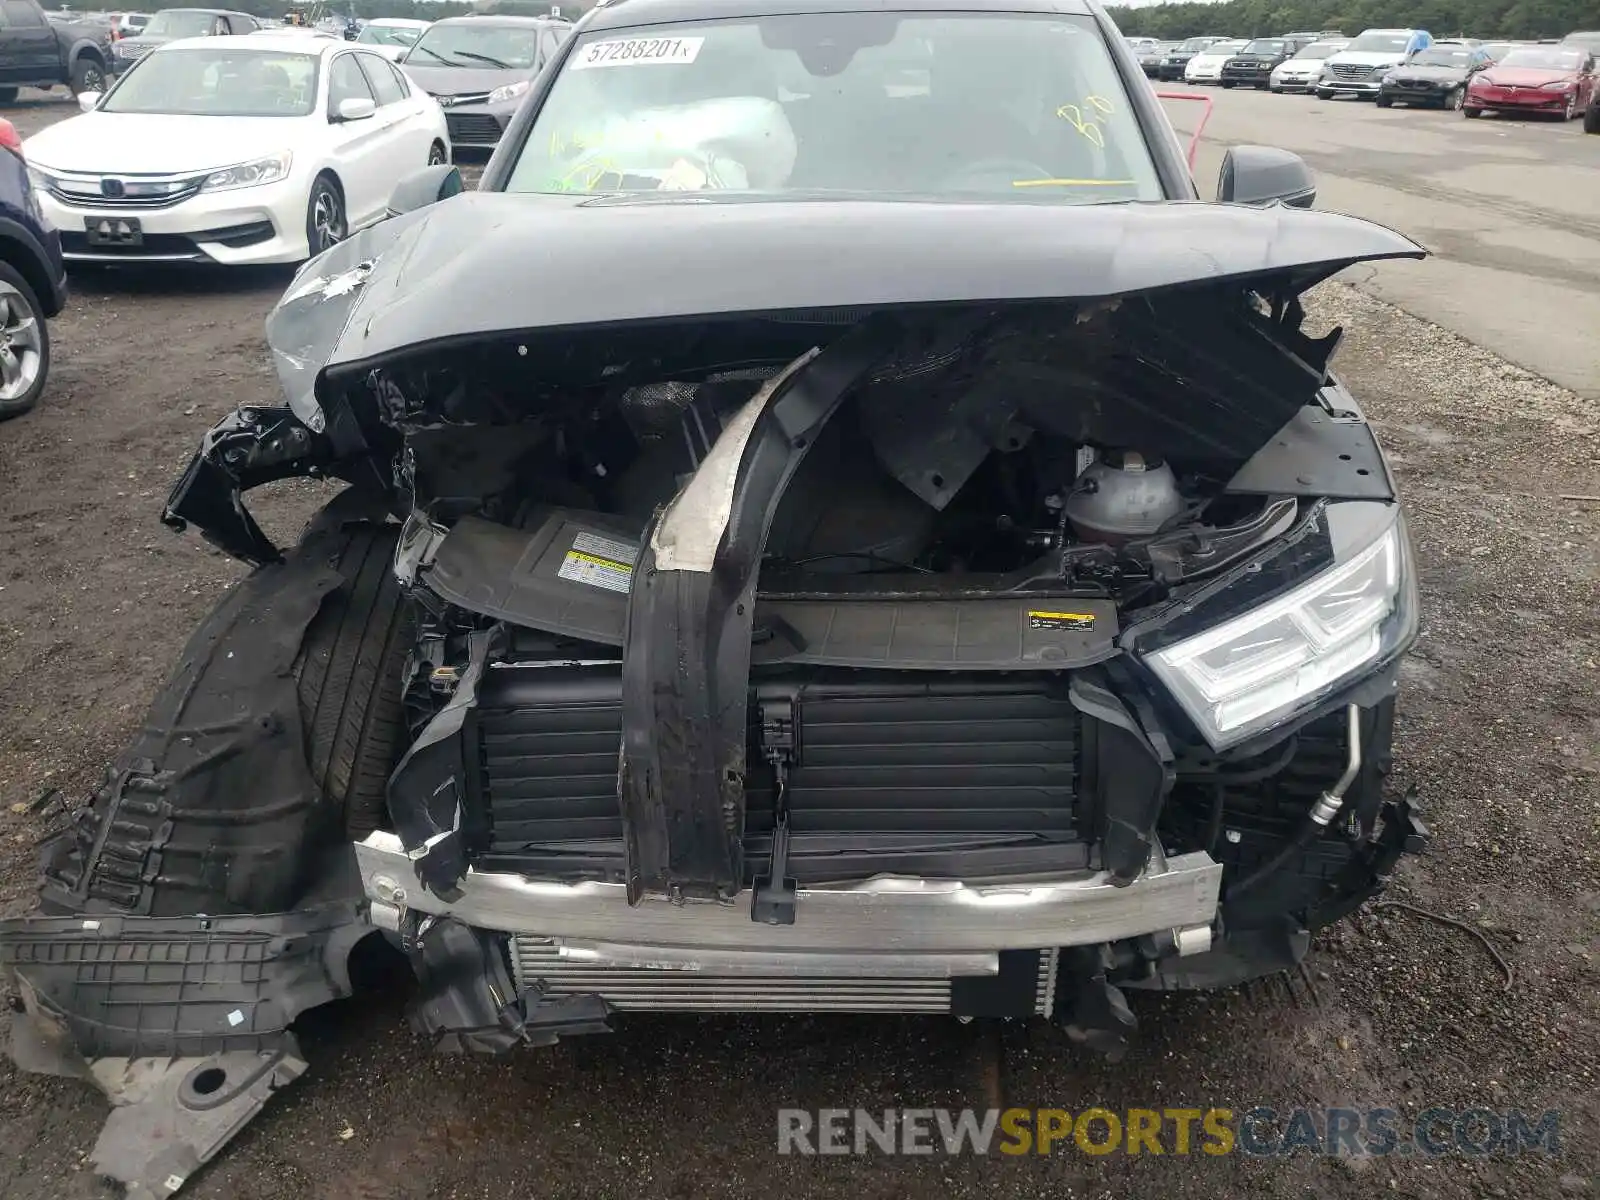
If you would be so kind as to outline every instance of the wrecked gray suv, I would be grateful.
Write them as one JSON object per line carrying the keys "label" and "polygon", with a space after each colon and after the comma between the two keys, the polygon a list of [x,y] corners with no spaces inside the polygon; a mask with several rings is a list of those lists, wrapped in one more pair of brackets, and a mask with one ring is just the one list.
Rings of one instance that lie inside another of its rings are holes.
{"label": "wrecked gray suv", "polygon": [[[603,1030],[618,1011],[875,1011],[1053,1019],[1090,1047],[1122,1053],[1134,1025],[1128,990],[1221,987],[1298,963],[1313,932],[1360,904],[1427,835],[1408,798],[1386,795],[1397,663],[1416,633],[1415,570],[1390,471],[1355,401],[1329,368],[1341,335],[1307,329],[1301,294],[1351,264],[1422,253],[1390,230],[1310,208],[1310,176],[1295,157],[1255,146],[1231,150],[1216,203],[1199,201],[1178,141],[1112,24],[1079,0],[834,5],[623,0],[590,12],[527,96],[474,194],[445,166],[399,185],[391,217],[304,266],[267,322],[285,405],[239,409],[210,431],[164,513],[257,568],[197,631],[139,735],[47,851],[40,914],[0,929],[23,1065],[93,1078],[119,1102],[95,1155],[101,1170],[165,1195],[304,1064],[289,1028],[298,1012],[347,993],[350,949],[369,934],[389,940],[415,968],[414,1025],[443,1049],[493,1051]],[[348,483],[292,549],[273,545],[242,501],[250,488],[297,475]]]}

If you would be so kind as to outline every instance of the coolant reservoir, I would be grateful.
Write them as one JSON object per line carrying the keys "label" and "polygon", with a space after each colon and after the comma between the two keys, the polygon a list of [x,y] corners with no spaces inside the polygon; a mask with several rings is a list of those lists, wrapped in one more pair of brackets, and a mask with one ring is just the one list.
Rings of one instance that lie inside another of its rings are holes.
{"label": "coolant reservoir", "polygon": [[1161,460],[1127,450],[1111,450],[1080,473],[1076,486],[1064,505],[1067,518],[1078,537],[1087,542],[1117,542],[1152,534],[1185,507],[1170,466]]}

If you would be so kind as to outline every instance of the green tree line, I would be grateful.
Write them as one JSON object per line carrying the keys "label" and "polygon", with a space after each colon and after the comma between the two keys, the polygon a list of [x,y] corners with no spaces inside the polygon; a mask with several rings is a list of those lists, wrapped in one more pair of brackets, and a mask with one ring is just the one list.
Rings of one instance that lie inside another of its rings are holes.
{"label": "green tree line", "polygon": [[[475,3],[468,0],[322,0],[298,6],[315,17],[326,15],[344,16],[353,15],[363,19],[388,18],[408,18],[435,20],[474,12],[496,12],[514,15],[545,15],[558,6],[563,15],[574,20],[593,5],[593,0],[481,0]],[[163,8],[186,6],[215,7],[244,12],[257,17],[283,18],[291,6],[290,0],[189,0],[188,5],[154,4],[140,8],[126,0],[42,0],[43,6],[51,10],[70,9],[81,12],[126,8],[153,13]]]}
{"label": "green tree line", "polygon": [[1294,31],[1336,29],[1350,35],[1372,27],[1422,28],[1437,36],[1474,36],[1484,38],[1555,38],[1580,29],[1600,29],[1600,3],[1595,0],[1227,0],[1221,3],[1167,3],[1141,8],[1109,7],[1108,12],[1126,35],[1174,39],[1201,35],[1262,36]]}

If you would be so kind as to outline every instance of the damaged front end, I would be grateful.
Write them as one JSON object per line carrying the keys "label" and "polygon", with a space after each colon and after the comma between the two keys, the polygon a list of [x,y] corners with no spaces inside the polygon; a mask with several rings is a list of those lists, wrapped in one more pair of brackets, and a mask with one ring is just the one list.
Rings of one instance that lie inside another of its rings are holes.
{"label": "damaged front end", "polygon": [[[238,413],[212,432],[169,500],[166,517],[258,565],[228,631],[282,627],[278,652],[235,664],[227,631],[187,652],[172,736],[107,782],[47,871],[48,916],[0,926],[0,949],[31,1027],[88,1058],[293,1052],[286,1025],[308,1003],[348,990],[338,960],[355,936],[377,929],[408,954],[420,982],[413,1022],[445,1049],[497,1050],[605,1028],[614,1011],[872,1011],[1053,1018],[1090,1046],[1121,1054],[1135,1025],[1123,989],[1224,986],[1299,962],[1314,931],[1367,898],[1427,835],[1408,800],[1385,797],[1397,664],[1416,632],[1417,606],[1409,543],[1384,458],[1356,404],[1328,368],[1340,335],[1305,332],[1299,294],[1351,262],[1421,253],[1407,240],[1352,219],[1305,211],[1175,205],[1086,208],[1064,244],[1051,209],[816,205],[804,221],[759,204],[698,224],[671,206],[586,212],[647,276],[688,254],[709,264],[676,287],[607,295],[580,285],[585,267],[560,210],[475,241],[467,233],[510,212],[496,197],[461,197],[429,216],[364,233],[304,271],[268,323],[289,406]],[[204,953],[229,921],[271,946],[315,897],[346,906],[344,922],[285,942],[255,997],[187,1002],[107,1041],[93,1024],[107,984],[61,965],[104,953],[97,913],[221,989]],[[328,648],[359,708],[387,698],[400,731],[362,825],[316,802],[331,724],[293,699],[307,657],[297,645],[324,594],[367,611],[354,642]],[[250,486],[296,473],[348,479],[341,509],[285,555],[263,537],[240,499]],[[207,812],[299,812],[312,815],[257,838],[224,834],[186,892],[162,846],[199,847]],[[356,523],[383,543],[385,587],[329,566],[325,539]],[[247,748],[300,764],[225,780],[215,773]],[[738,267],[760,245],[811,264],[753,279]],[[873,268],[872,256],[912,263],[911,243],[959,248],[899,278]],[[225,1024],[268,1012],[269,1037]],[[538,247],[541,286],[517,273]],[[969,261],[968,242],[1010,248]],[[993,218],[1006,238],[967,236]]]}

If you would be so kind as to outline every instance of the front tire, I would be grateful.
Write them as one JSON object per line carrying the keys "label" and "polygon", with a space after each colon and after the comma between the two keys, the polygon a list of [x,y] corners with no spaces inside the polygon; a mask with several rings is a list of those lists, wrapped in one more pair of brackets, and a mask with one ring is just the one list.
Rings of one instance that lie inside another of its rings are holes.
{"label": "front tire", "polygon": [[346,579],[342,586],[328,595],[305,633],[293,670],[297,682],[308,765],[327,805],[341,816],[347,837],[361,840],[385,822],[387,778],[400,757],[405,733],[402,705],[405,660],[411,640],[410,609],[404,602],[392,567],[398,531],[393,526],[352,525],[345,529],[345,541],[336,567]]}
{"label": "front tire", "polygon": [[1451,111],[1458,111],[1462,109],[1464,104],[1465,88],[1457,87],[1444,100],[1443,107]]}
{"label": "front tire", "polygon": [[35,406],[46,385],[50,362],[49,331],[37,295],[25,279],[8,263],[0,262],[0,421],[25,413]]}
{"label": "front tire", "polygon": [[313,181],[307,210],[306,227],[309,257],[314,258],[344,239],[348,232],[348,223],[342,192],[330,175],[322,174]]}
{"label": "front tire", "polygon": [[427,165],[443,165],[449,161],[448,153],[442,143],[435,140],[431,145],[428,156]]}
{"label": "front tire", "polygon": [[1376,107],[1381,108],[1391,108],[1393,104],[1393,99],[1380,94],[1375,99]]}
{"label": "front tire", "polygon": [[1577,102],[1576,93],[1571,93],[1568,97],[1566,105],[1561,118],[1564,123],[1573,120],[1577,115]]}
{"label": "front tire", "polygon": [[0,87],[0,104],[9,105],[16,101],[19,93],[19,89],[15,87]]}
{"label": "front tire", "polygon": [[1600,102],[1591,102],[1584,114],[1583,129],[1586,134],[1600,134]]}
{"label": "front tire", "polygon": [[1324,101],[1332,99],[1333,95],[1332,91],[1326,91],[1318,88],[1315,93],[1317,98]]}
{"label": "front tire", "polygon": [[87,92],[104,92],[106,85],[105,67],[97,61],[85,55],[76,60],[73,64],[70,73],[72,89],[75,95]]}
{"label": "front tire", "polygon": [[1483,110],[1482,108],[1464,106],[1461,110],[1463,117],[1467,119],[1477,119],[1481,117]]}
{"label": "front tire", "polygon": [[1221,87],[1225,89],[1232,89],[1234,86],[1234,81],[1226,80],[1222,80],[1220,83]]}

